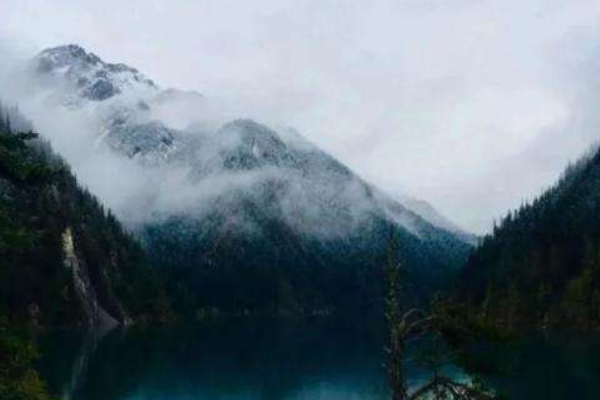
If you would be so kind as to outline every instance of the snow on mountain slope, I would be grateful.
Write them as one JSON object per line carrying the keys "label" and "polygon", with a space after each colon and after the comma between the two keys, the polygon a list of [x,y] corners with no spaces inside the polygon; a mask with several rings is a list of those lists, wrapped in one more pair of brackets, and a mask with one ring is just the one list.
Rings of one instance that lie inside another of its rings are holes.
{"label": "snow on mountain slope", "polygon": [[[435,242],[437,236],[454,236],[457,241],[470,242],[468,236],[443,219],[432,208],[416,207],[414,202],[398,202],[362,180],[341,163],[319,149],[292,129],[284,128],[277,131],[249,120],[236,120],[216,127],[208,125],[175,126],[168,117],[185,107],[198,109],[198,122],[203,120],[202,106],[211,100],[195,92],[161,88],[134,68],[121,64],[107,63],[75,44],[45,50],[32,60],[29,67],[38,83],[50,92],[50,97],[61,107],[84,112],[98,123],[96,145],[106,145],[115,153],[139,163],[149,171],[157,170],[163,178],[159,185],[154,182],[145,185],[144,200],[149,216],[167,216],[174,212],[200,215],[226,203],[233,209],[240,210],[240,204],[264,196],[278,205],[287,225],[320,232],[326,227],[345,232],[359,228],[360,224],[373,218],[380,218],[391,222],[418,238]],[[177,192],[178,199],[176,204],[158,191]],[[139,201],[139,194],[134,193],[131,197]],[[127,211],[116,210],[127,218]],[[176,170],[177,175],[170,174],[170,170]]]}
{"label": "snow on mountain slope", "polygon": [[106,100],[127,91],[140,90],[153,92],[158,90],[154,82],[147,78],[135,69],[123,64],[116,64],[106,63],[93,53],[86,52],[82,47],[75,45],[69,45],[48,49],[43,51],[32,60],[32,67],[40,74],[47,78],[62,79],[69,85],[72,92],[69,97],[76,105],[80,100],[101,101]]}
{"label": "snow on mountain slope", "polygon": [[[195,295],[203,306],[223,307],[226,303],[236,311],[241,307],[278,307],[283,293],[289,307],[303,309],[371,305],[382,296],[384,278],[382,266],[390,249],[390,236],[397,240],[397,257],[408,269],[415,298],[437,289],[462,265],[471,248],[467,240],[451,226],[427,213],[413,210],[365,181],[343,164],[289,128],[274,129],[249,119],[215,118],[212,100],[197,93],[162,88],[133,68],[120,64],[109,64],[78,46],[68,45],[43,51],[28,64],[27,73],[36,86],[35,101],[44,104],[31,116],[60,148],[69,150],[66,156],[80,179],[110,207],[122,221],[141,238],[153,262],[162,268],[184,269],[186,291]],[[270,292],[270,297],[255,295]]]}
{"label": "snow on mountain slope", "polygon": [[113,64],[105,62],[96,55],[77,45],[67,45],[44,50],[31,60],[26,68],[27,78],[31,77],[37,93],[44,93],[48,104],[69,109],[82,114],[88,114],[89,118],[94,120],[98,138],[95,145],[106,144],[118,153],[150,165],[154,165],[177,158],[179,153],[185,145],[179,133],[152,115],[151,104],[158,108],[173,103],[180,107],[185,103],[201,101],[202,96],[194,92],[187,92],[174,89],[162,89],[136,69],[123,64]]}

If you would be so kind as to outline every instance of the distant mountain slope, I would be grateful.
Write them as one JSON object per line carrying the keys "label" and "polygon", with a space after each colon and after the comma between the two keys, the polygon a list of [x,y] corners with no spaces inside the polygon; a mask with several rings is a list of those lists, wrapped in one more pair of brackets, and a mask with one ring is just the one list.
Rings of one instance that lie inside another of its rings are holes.
{"label": "distant mountain slope", "polygon": [[[67,94],[81,109],[90,106],[101,122],[99,137],[119,154],[136,159],[149,166],[163,165],[167,163],[193,167],[195,177],[206,176],[226,170],[235,172],[241,169],[230,166],[231,160],[223,162],[222,151],[243,152],[242,158],[269,159],[267,163],[260,162],[242,169],[247,171],[269,165],[276,167],[289,167],[295,158],[302,158],[304,172],[326,180],[327,171],[343,171],[347,175],[352,175],[351,171],[307,141],[297,132],[291,129],[283,129],[278,132],[249,120],[230,123],[213,130],[191,126],[186,130],[174,129],[160,119],[161,113],[155,111],[167,103],[173,108],[197,108],[200,115],[203,110],[202,105],[211,100],[195,92],[161,88],[134,68],[121,64],[109,64],[77,45],[67,45],[44,50],[31,61],[29,66],[35,80],[55,98]],[[471,242],[472,237],[449,222],[427,203],[417,199],[402,198],[400,202],[407,209],[438,228],[459,234],[464,241]],[[105,86],[105,81],[113,87],[107,95],[88,95],[92,87]],[[254,124],[251,134],[241,133],[244,129],[235,128],[244,124]],[[274,163],[270,161],[285,154],[289,159]],[[197,118],[202,121],[202,114]]]}
{"label": "distant mountain slope", "polygon": [[583,326],[591,326],[600,324],[600,152],[593,152],[568,169],[557,184],[532,203],[507,216],[482,243],[470,258],[460,280],[461,297],[484,309],[489,314],[510,322],[537,322],[541,323],[566,322]]}
{"label": "distant mountain slope", "polygon": [[149,268],[141,248],[121,227],[114,217],[101,206],[94,197],[80,187],[64,162],[50,150],[46,144],[30,134],[13,133],[5,122],[0,122],[0,313],[15,318],[46,325],[69,325],[73,324],[104,325],[127,323],[132,319],[150,315],[154,317],[166,310],[166,301],[153,271]]}
{"label": "distant mountain slope", "polygon": [[[171,282],[174,289],[182,293],[180,301],[195,301],[197,307],[255,311],[280,307],[308,312],[315,309],[336,308],[353,303],[369,303],[380,297],[381,268],[391,231],[398,239],[401,259],[410,271],[415,298],[441,286],[448,276],[456,272],[470,250],[470,244],[463,236],[432,223],[366,182],[341,163],[290,129],[274,130],[248,119],[228,120],[215,124],[204,123],[206,106],[211,100],[196,93],[162,89],[130,67],[115,68],[77,46],[65,46],[44,51],[29,64],[33,79],[52,104],[86,115],[98,123],[96,141],[107,146],[112,152],[143,167],[145,181],[134,180],[130,185],[121,185],[124,191],[141,187],[140,192],[128,193],[133,202],[116,213],[138,233],[156,266],[176,272]],[[198,111],[196,120],[188,121],[187,128],[170,125],[168,116],[182,107]]]}
{"label": "distant mountain slope", "polygon": [[397,238],[400,250],[399,258],[407,267],[413,286],[411,292],[414,298],[423,298],[457,272],[470,247],[449,232],[439,229],[358,178],[346,167],[307,143],[301,147],[289,147],[274,131],[251,121],[235,121],[223,127],[218,134],[229,138],[224,142],[236,145],[224,147],[206,159],[198,159],[191,176],[196,180],[215,179],[215,185],[236,176],[228,189],[219,191],[205,200],[211,205],[200,213],[169,214],[156,223],[146,224],[140,232],[147,249],[156,265],[181,270],[199,303],[212,308],[246,309],[250,311],[281,308],[307,313],[328,309],[372,306],[374,299],[380,298],[384,278],[381,271],[388,254],[390,233]]}
{"label": "distant mountain slope", "polygon": [[216,134],[203,138],[202,145],[217,150],[196,158],[190,176],[204,188],[203,181],[226,186],[212,194],[205,194],[199,211],[168,213],[159,222],[146,224],[140,231],[144,243],[156,265],[180,270],[198,303],[210,308],[256,311],[261,310],[312,313],[320,310],[373,307],[373,300],[380,298],[383,281],[382,270],[388,250],[390,232],[396,236],[401,250],[399,257],[409,270],[413,297],[422,299],[457,272],[470,247],[450,232],[437,228],[357,177],[349,169],[307,142],[292,142],[266,127],[248,120],[239,120],[225,125]]}
{"label": "distant mountain slope", "polygon": [[130,90],[142,90],[153,91],[157,90],[156,85],[133,68],[123,64],[116,64],[106,63],[94,54],[87,52],[78,45],[69,45],[50,49],[44,50],[32,60],[32,68],[44,75],[46,79],[62,78],[70,85],[68,93],[72,95],[71,99],[76,101],[82,99],[94,101],[102,101]]}
{"label": "distant mountain slope", "polygon": [[177,160],[184,156],[187,146],[184,135],[155,118],[155,114],[162,108],[189,106],[196,106],[203,103],[203,97],[195,92],[160,88],[136,69],[123,64],[113,64],[105,62],[97,56],[77,45],[67,45],[44,50],[32,59],[24,69],[25,79],[33,82],[35,96],[46,96],[48,104],[74,110],[86,110],[97,126],[97,133],[100,139],[117,152],[150,165],[155,165],[168,161]]}
{"label": "distant mountain slope", "polygon": [[439,212],[429,203],[423,200],[408,196],[400,196],[399,202],[415,213],[419,215],[436,227],[452,232],[464,241],[473,245],[476,245],[478,241],[478,237],[476,235],[469,233],[457,225]]}

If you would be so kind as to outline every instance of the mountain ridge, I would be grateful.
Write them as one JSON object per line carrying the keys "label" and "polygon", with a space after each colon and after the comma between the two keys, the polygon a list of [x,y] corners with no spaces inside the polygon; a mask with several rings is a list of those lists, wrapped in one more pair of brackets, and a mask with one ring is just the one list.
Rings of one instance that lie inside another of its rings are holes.
{"label": "mountain ridge", "polygon": [[[230,308],[274,309],[283,294],[289,307],[299,310],[308,308],[312,298],[323,298],[319,307],[337,307],[344,303],[369,301],[357,297],[348,302],[344,300],[344,291],[362,293],[372,298],[380,298],[382,256],[387,250],[390,231],[401,243],[399,256],[422,287],[414,290],[415,294],[439,288],[448,275],[455,274],[471,245],[455,232],[436,226],[353,173],[350,169],[292,130],[276,130],[249,119],[226,120],[213,128],[189,123],[187,129],[174,128],[163,122],[156,110],[172,100],[174,92],[166,92],[153,82],[135,76],[136,69],[120,66],[117,72],[126,71],[132,83],[124,83],[111,75],[114,69],[94,55],[78,47],[67,46],[50,49],[34,60],[50,58],[52,68],[34,68],[34,78],[50,92],[52,98],[75,95],[77,100],[61,105],[71,112],[83,110],[98,123],[97,142],[108,146],[109,150],[138,165],[150,176],[161,175],[162,181],[147,182],[144,197],[133,191],[131,206],[146,219],[133,226],[157,267],[188,275],[185,281],[197,284],[183,289],[182,297],[198,297],[196,308],[229,304]],[[249,300],[262,279],[270,282],[271,297]],[[177,93],[174,97],[192,99],[191,108],[210,102],[209,97]],[[99,93],[90,96],[88,89],[103,81],[120,83],[116,88],[106,91],[101,83]],[[313,293],[310,276],[322,276],[326,282],[318,294]],[[230,287],[232,282],[245,273],[244,287]],[[58,75],[70,89],[47,78],[47,74]],[[238,293],[236,306],[226,296],[228,292]],[[126,221],[129,212],[126,208],[115,212]],[[200,106],[197,118],[200,123],[205,116]],[[173,279],[173,287],[182,283]]]}

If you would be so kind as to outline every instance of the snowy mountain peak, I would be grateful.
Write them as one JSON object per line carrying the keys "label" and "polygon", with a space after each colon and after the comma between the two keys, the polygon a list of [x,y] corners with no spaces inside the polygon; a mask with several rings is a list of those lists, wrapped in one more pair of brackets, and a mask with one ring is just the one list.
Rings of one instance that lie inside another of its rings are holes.
{"label": "snowy mountain peak", "polygon": [[[182,212],[195,216],[209,204],[215,204],[215,216],[224,206],[228,220],[235,214],[232,210],[245,210],[250,204],[272,212],[271,216],[283,226],[304,233],[335,236],[352,235],[365,229],[371,229],[381,221],[394,226],[418,240],[446,246],[442,242],[469,241],[451,225],[441,223],[431,210],[412,209],[382,193],[356,175],[348,167],[307,140],[294,129],[284,128],[275,130],[249,119],[226,119],[202,128],[172,124],[167,117],[181,111],[201,118],[209,114],[206,105],[212,101],[198,93],[172,89],[163,90],[137,70],[124,64],[110,64],[78,45],[67,45],[44,50],[30,62],[37,80],[49,90],[53,104],[84,112],[99,124],[94,148],[105,145],[117,154],[152,168],[152,176],[159,174],[181,184],[176,189],[190,198],[175,205],[161,203],[159,194],[148,195],[149,213],[165,215],[181,213],[182,204],[194,204]],[[244,212],[236,219],[248,220],[249,216]]]}
{"label": "snowy mountain peak", "polygon": [[145,90],[154,90],[158,89],[155,83],[133,68],[121,63],[117,64],[106,63],[95,54],[87,51],[79,45],[71,44],[44,50],[33,59],[33,69],[41,77],[63,78],[72,88],[78,97],[93,101],[103,101],[125,92],[138,89]]}

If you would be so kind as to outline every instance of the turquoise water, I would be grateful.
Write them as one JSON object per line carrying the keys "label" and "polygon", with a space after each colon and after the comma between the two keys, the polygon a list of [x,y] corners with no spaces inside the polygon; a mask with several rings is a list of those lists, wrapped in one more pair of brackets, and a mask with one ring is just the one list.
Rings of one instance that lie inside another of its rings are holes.
{"label": "turquoise water", "polygon": [[68,398],[87,400],[184,400],[259,399],[263,400],[344,399],[384,399],[386,393],[381,361],[383,356],[378,333],[347,324],[273,321],[232,321],[221,323],[155,327],[111,332],[101,339],[88,338],[77,332],[57,333],[41,341],[43,358],[40,363],[43,377],[47,379],[53,392]]}
{"label": "turquoise water", "polygon": [[[78,332],[56,332],[40,340],[43,357],[40,361],[40,368],[53,393],[64,399],[91,400],[383,400],[388,397],[384,372],[383,331],[371,328],[374,324],[343,323],[330,321],[297,322],[244,320],[214,323],[136,328],[93,336]],[[597,400],[600,389],[600,341],[585,337],[558,336],[552,337],[530,336],[508,346],[478,349],[475,354],[499,367],[501,371],[487,371],[484,379],[516,400]],[[410,383],[414,385],[427,379],[428,372],[416,363],[409,363],[406,368]],[[454,376],[464,376],[460,369],[446,365],[445,372]],[[413,353],[417,352],[422,345],[416,344]]]}

